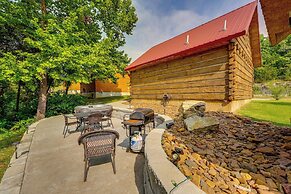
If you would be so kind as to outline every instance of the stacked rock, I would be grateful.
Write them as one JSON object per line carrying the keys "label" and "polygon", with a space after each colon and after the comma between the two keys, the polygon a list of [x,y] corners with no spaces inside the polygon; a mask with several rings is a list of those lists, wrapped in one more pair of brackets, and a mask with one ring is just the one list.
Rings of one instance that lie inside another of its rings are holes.
{"label": "stacked rock", "polygon": [[[195,184],[208,193],[275,193],[291,193],[291,128],[276,126],[270,123],[264,122],[257,122],[247,118],[238,116],[230,113],[214,112],[205,112],[205,104],[199,102],[197,105],[185,106],[180,108],[180,113],[176,119],[174,126],[165,133],[162,143],[165,150],[169,158],[185,175],[190,177]],[[213,118],[212,122],[208,122],[201,124],[198,118]]]}
{"label": "stacked rock", "polygon": [[[252,174],[245,172],[241,172],[230,170],[219,165],[208,161],[207,159],[203,158],[200,154],[193,152],[184,144],[177,138],[173,135],[167,132],[163,136],[162,144],[165,151],[170,161],[174,163],[184,175],[190,178],[192,182],[205,192],[211,194],[217,193],[242,194],[248,194],[246,193],[254,194],[258,193],[263,194],[275,194],[280,193],[277,189],[271,188],[256,180],[261,177],[253,177]],[[273,181],[271,184],[275,184]]]}

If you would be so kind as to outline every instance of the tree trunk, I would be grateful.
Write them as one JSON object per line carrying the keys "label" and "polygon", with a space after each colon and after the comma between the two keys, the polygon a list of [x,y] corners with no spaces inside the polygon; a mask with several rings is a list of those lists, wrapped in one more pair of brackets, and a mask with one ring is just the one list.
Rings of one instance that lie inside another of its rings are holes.
{"label": "tree trunk", "polygon": [[48,84],[47,92],[48,94],[51,87],[53,84],[53,79],[51,78],[47,78],[48,82],[47,80]]}
{"label": "tree trunk", "polygon": [[66,83],[66,87],[65,94],[68,95],[68,91],[70,86],[71,86],[71,82],[69,81],[64,82]]}
{"label": "tree trunk", "polygon": [[21,84],[22,84],[20,80],[18,83],[17,97],[16,100],[16,109],[15,110],[17,114],[19,111],[20,98],[21,88]]}
{"label": "tree trunk", "polygon": [[[42,74],[41,77],[39,88],[38,104],[36,118],[38,120],[45,118],[46,106],[47,100],[48,82],[48,78],[47,74]],[[45,17],[47,12],[46,7],[46,0],[41,0],[41,10],[42,14],[41,25],[44,30],[45,28]]]}
{"label": "tree trunk", "polygon": [[42,15],[41,24],[43,29],[45,29],[45,17],[47,12],[46,7],[46,0],[41,0],[41,7]]}
{"label": "tree trunk", "polygon": [[40,82],[39,96],[38,99],[38,105],[36,119],[39,120],[45,118],[46,107],[47,99],[47,94],[48,86],[47,79],[47,75],[45,74],[46,75],[42,75],[42,78]]}

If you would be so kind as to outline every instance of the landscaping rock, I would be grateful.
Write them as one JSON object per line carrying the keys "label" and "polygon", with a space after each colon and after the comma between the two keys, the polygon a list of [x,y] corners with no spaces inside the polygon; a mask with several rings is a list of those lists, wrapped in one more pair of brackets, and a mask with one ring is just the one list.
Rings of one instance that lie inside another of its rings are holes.
{"label": "landscaping rock", "polygon": [[199,175],[195,174],[192,176],[192,177],[191,181],[196,185],[199,187],[200,187],[200,185],[201,177]]}
{"label": "landscaping rock", "polygon": [[276,154],[273,148],[269,147],[259,147],[261,148],[257,148],[256,151],[259,152],[269,155],[275,155]]}
{"label": "landscaping rock", "polygon": [[184,101],[179,109],[179,114],[185,119],[194,115],[202,117],[204,116],[206,108],[206,103],[203,101]]}
{"label": "landscaping rock", "polygon": [[[165,135],[173,139],[171,143],[183,149],[183,153],[189,156],[184,160],[184,164],[188,166],[192,174],[191,181],[205,191],[209,193],[266,193],[273,193],[275,194],[283,192],[281,185],[285,185],[285,189],[290,189],[291,177],[291,152],[288,145],[291,134],[291,128],[285,127],[275,126],[270,123],[253,121],[249,119],[228,113],[212,112],[206,114],[203,118],[212,117],[218,121],[219,125],[215,131],[203,127],[190,131],[186,129],[183,118],[177,119],[174,126],[168,130],[173,136]],[[247,191],[238,188],[252,189]],[[182,162],[177,166],[182,166]],[[186,130],[180,130],[184,127]],[[163,139],[162,142],[168,142]],[[199,178],[195,179],[194,176]]]}
{"label": "landscaping rock", "polygon": [[214,131],[218,129],[219,125],[219,123],[215,118],[211,117],[207,117],[191,116],[184,120],[185,125],[188,131],[205,130],[209,130]]}
{"label": "landscaping rock", "polygon": [[241,168],[244,168],[250,171],[251,172],[257,173],[256,172],[258,171],[256,166],[250,163],[243,162],[240,164]]}
{"label": "landscaping rock", "polygon": [[287,150],[291,150],[291,142],[287,143],[285,143],[282,147],[282,148]]}

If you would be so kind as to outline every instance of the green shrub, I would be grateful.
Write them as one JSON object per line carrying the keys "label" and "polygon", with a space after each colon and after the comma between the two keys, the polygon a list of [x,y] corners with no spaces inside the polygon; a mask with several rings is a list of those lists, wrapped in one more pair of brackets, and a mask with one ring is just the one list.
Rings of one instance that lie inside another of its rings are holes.
{"label": "green shrub", "polygon": [[261,87],[258,85],[254,85],[253,88],[253,93],[256,95],[261,95],[262,94]]}
{"label": "green shrub", "polygon": [[278,71],[275,67],[266,65],[267,66],[263,66],[255,69],[254,75],[255,77],[255,81],[259,83],[268,81],[277,79],[278,77]]}
{"label": "green shrub", "polygon": [[14,131],[18,130],[22,131],[26,130],[29,125],[34,122],[34,119],[30,118],[29,119],[23,120],[18,121],[10,130]]}
{"label": "green shrub", "polygon": [[269,88],[271,92],[273,98],[277,100],[279,100],[285,93],[285,88],[282,86],[270,86],[270,88]]}
{"label": "green shrub", "polygon": [[[0,122],[0,130],[1,128],[6,128],[6,126],[7,126],[9,122],[5,119],[1,119]],[[0,131],[1,134],[1,130]]]}
{"label": "green shrub", "polygon": [[48,99],[46,117],[62,114],[71,113],[73,112],[75,107],[77,106],[86,104],[87,100],[87,98],[83,96],[74,94],[69,94],[67,95],[59,93],[54,93],[50,95]]}
{"label": "green shrub", "polygon": [[0,149],[10,146],[11,144],[20,140],[23,134],[26,130],[29,125],[34,122],[34,119],[29,119],[25,120],[22,120],[16,123],[10,130],[0,129]]}

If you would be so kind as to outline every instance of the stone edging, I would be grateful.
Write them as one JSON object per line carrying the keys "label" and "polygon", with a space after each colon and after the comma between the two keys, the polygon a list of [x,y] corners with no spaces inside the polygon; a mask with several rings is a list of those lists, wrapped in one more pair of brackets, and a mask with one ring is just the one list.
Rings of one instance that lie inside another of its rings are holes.
{"label": "stone edging", "polygon": [[3,177],[1,181],[0,188],[0,194],[19,194],[21,191],[22,184],[24,176],[26,165],[27,160],[31,144],[34,134],[36,128],[40,121],[39,121],[32,124],[28,127],[28,129],[27,133],[25,132],[20,142],[21,143],[17,145],[17,151],[18,157],[16,160],[15,156],[15,152],[11,158],[8,168],[7,168]]}
{"label": "stone edging", "polygon": [[[161,144],[162,136],[166,127],[166,123],[173,120],[171,118],[166,116],[160,115],[164,119],[163,123],[157,126],[157,128],[151,131],[146,138],[145,143],[145,154],[144,181],[144,185],[145,193],[150,194],[160,194],[164,193],[181,194],[192,194],[206,194],[201,190],[181,173],[179,169],[167,159],[167,156]],[[178,184],[178,186],[174,187],[173,183]]]}

